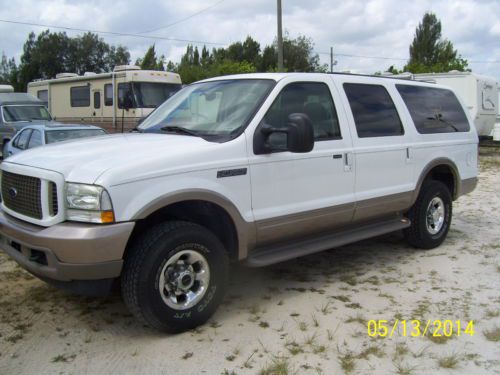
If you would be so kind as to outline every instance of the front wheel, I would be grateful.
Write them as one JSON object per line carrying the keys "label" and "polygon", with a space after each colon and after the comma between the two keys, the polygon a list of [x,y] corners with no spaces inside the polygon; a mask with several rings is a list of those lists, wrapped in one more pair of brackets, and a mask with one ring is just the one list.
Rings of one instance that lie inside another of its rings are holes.
{"label": "front wheel", "polygon": [[164,331],[174,333],[191,329],[206,322],[215,311],[222,300],[227,282],[229,263],[227,253],[218,238],[205,228],[193,223],[178,221],[172,221],[159,224],[136,238],[128,252],[125,262],[121,281],[123,298],[130,311],[142,322],[154,328]]}
{"label": "front wheel", "polygon": [[405,237],[409,244],[417,248],[430,249],[437,247],[445,240],[451,224],[452,214],[452,203],[451,194],[447,186],[439,181],[430,180],[424,182],[417,200],[408,213],[408,217],[411,222],[411,226],[404,230]]}

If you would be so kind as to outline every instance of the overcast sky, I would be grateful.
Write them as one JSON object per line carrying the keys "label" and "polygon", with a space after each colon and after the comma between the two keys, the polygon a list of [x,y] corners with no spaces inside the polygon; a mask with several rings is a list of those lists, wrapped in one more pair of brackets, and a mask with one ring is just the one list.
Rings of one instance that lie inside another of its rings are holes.
{"label": "overcast sky", "polygon": [[[461,55],[469,60],[472,71],[493,76],[500,80],[500,0],[388,0],[360,1],[347,0],[313,1],[283,0],[283,28],[293,37],[304,35],[312,38],[323,63],[329,63],[330,46],[334,47],[338,63],[335,69],[371,73],[386,69],[393,64],[401,68],[408,57],[408,47],[414,35],[415,29],[425,12],[432,11],[441,19],[444,37],[451,40]],[[272,43],[276,33],[276,0],[252,0],[248,1],[228,0],[117,0],[113,1],[95,0],[0,0],[0,19],[77,28],[135,34],[151,30],[156,30],[145,35],[227,44],[244,39],[247,35],[251,35],[263,45]],[[158,53],[177,63],[187,43],[134,37],[101,35],[108,43],[125,45],[129,48],[133,61],[143,55],[149,45],[156,43]],[[0,50],[19,61],[23,44],[30,31],[41,32],[43,27],[9,24],[0,22]],[[211,6],[212,7],[185,21],[164,29],[159,29]],[[394,58],[390,60],[362,57],[347,57],[340,54]],[[79,33],[67,31],[70,36]]]}

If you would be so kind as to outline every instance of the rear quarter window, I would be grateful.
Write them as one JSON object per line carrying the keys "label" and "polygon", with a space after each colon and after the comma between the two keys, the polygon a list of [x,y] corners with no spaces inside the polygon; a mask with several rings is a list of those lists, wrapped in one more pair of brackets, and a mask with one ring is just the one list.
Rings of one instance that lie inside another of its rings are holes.
{"label": "rear quarter window", "polygon": [[465,112],[456,96],[452,91],[445,89],[430,87],[397,84],[396,87],[408,109],[417,130],[421,134],[443,133],[464,132],[468,132],[470,128]]}

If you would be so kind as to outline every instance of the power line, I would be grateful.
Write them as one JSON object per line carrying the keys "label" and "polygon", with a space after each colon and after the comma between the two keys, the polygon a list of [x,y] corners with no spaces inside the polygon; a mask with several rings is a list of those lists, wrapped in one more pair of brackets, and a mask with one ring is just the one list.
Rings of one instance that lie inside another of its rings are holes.
{"label": "power line", "polygon": [[160,30],[165,29],[183,22],[196,16],[204,12],[217,6],[225,0],[220,0],[218,2],[200,10],[184,18],[167,25],[153,29],[145,31],[138,32],[138,34],[141,34],[153,32]]}
{"label": "power line", "polygon": [[[376,56],[359,55],[349,54],[345,54],[335,53],[335,56],[351,57],[356,58],[377,59],[387,60],[408,61],[408,58],[404,58]],[[478,60],[470,60],[469,63],[500,63],[500,60],[493,60],[489,61],[485,60],[482,61]],[[322,55],[326,55],[330,56],[330,52],[324,52],[317,51],[315,52]]]}
{"label": "power line", "polygon": [[145,35],[130,33],[125,33],[109,31],[93,30],[70,27],[61,26],[18,21],[0,19],[0,22],[6,23],[32,26],[49,28],[66,30],[70,31],[87,32],[91,32],[97,34],[101,34],[117,36],[124,36],[141,38],[148,39],[153,39],[170,41],[185,42],[195,44],[218,45],[224,46],[228,43],[213,42],[175,38],[158,36]]}

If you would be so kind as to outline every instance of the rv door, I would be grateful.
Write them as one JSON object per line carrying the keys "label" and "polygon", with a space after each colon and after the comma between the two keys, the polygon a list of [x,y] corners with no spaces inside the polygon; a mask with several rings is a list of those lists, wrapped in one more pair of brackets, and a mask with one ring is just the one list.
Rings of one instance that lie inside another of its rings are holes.
{"label": "rv door", "polygon": [[93,107],[92,116],[93,122],[97,122],[98,121],[102,122],[103,118],[103,102],[102,91],[99,89],[94,89],[93,92]]}

